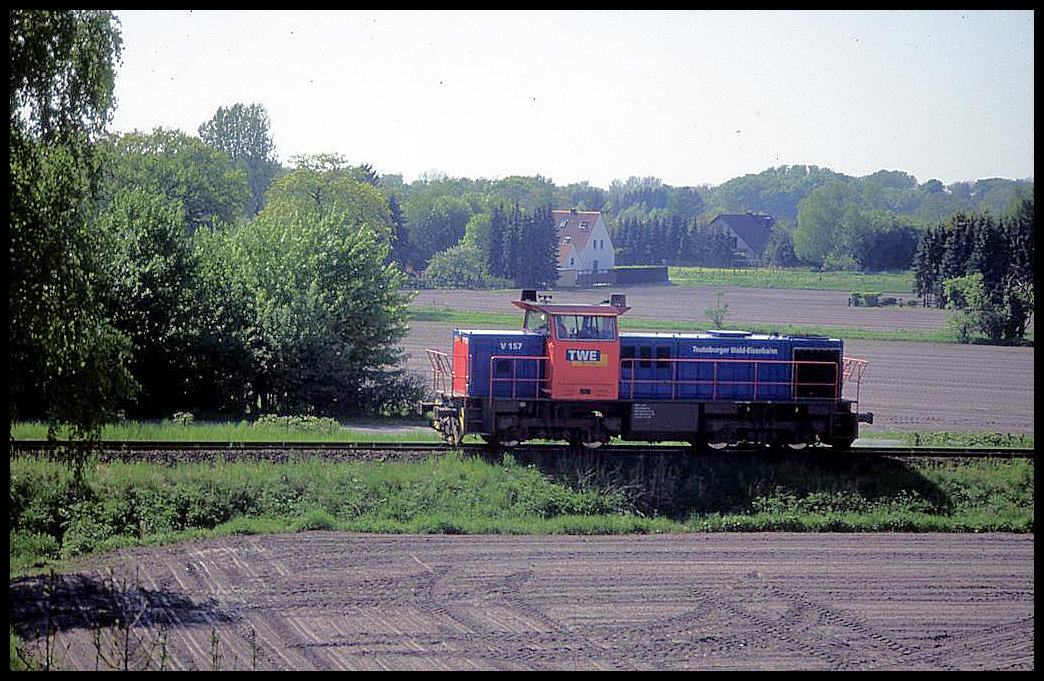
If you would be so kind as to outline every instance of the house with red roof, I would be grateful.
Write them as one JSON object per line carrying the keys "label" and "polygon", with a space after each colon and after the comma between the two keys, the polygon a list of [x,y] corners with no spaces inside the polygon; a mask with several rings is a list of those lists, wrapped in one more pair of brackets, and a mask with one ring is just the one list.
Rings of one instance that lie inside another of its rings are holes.
{"label": "house with red roof", "polygon": [[587,275],[607,272],[615,266],[614,248],[600,211],[552,210],[557,232],[558,244],[558,284],[564,286],[576,285],[579,279]]}

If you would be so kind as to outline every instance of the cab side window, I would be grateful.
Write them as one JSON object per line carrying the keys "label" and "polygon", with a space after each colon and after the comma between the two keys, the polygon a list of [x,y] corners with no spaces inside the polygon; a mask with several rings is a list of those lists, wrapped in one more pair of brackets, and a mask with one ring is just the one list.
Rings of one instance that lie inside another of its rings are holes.
{"label": "cab side window", "polygon": [[537,312],[527,309],[525,318],[524,329],[531,332],[543,335],[549,335],[550,331],[549,314],[542,312]]}

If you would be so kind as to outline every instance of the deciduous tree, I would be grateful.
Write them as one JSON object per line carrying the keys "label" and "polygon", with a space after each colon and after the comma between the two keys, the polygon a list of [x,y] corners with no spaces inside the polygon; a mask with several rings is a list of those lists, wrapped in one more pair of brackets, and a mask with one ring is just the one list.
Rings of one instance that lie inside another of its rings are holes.
{"label": "deciduous tree", "polygon": [[77,10],[10,10],[10,173],[9,386],[11,418],[47,418],[52,433],[68,424],[74,437],[97,438],[103,424],[133,395],[133,381],[126,367],[129,343],[106,318],[100,290],[102,264],[108,256],[108,245],[92,224],[98,177],[95,144],[107,125],[114,103],[112,91],[122,45],[118,24],[110,12]]}

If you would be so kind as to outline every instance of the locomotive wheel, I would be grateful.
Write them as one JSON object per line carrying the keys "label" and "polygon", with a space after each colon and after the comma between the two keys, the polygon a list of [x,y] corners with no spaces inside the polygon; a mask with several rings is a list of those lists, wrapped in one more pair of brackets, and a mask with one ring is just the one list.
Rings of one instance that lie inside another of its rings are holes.
{"label": "locomotive wheel", "polygon": [[572,448],[589,450],[598,448],[609,442],[610,436],[592,430],[584,429],[582,430],[573,430],[566,434],[565,438],[567,442]]}

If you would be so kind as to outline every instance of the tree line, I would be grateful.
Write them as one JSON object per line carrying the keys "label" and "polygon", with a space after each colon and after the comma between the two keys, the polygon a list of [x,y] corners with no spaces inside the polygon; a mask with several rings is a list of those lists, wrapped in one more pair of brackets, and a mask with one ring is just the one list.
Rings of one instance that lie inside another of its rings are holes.
{"label": "tree line", "polygon": [[1012,340],[1024,337],[1034,303],[1034,202],[1032,197],[1021,197],[999,218],[986,213],[974,214],[956,213],[947,221],[924,231],[919,241],[913,263],[916,291],[926,304],[957,311],[954,321],[959,338],[966,340],[978,332],[992,340]]}
{"label": "tree line", "polygon": [[74,439],[95,438],[104,423],[123,416],[158,418],[180,411],[237,416],[277,413],[340,415],[411,408],[420,394],[418,384],[402,370],[400,341],[407,332],[408,295],[405,276],[392,257],[396,228],[392,205],[369,170],[328,154],[299,158],[291,169],[277,163],[263,106],[223,107],[193,135],[166,129],[111,136],[105,129],[113,110],[112,87],[122,48],[118,24],[110,12],[78,10],[12,10],[11,17],[10,419],[46,419],[53,434],[68,425]]}

